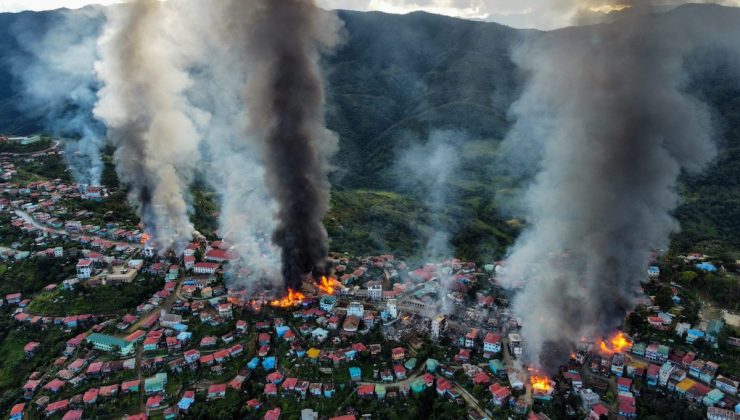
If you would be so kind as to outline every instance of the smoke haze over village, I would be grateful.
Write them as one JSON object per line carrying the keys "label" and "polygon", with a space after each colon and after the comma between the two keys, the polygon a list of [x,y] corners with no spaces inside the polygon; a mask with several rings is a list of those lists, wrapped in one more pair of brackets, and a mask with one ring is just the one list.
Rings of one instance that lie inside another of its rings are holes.
{"label": "smoke haze over village", "polygon": [[740,6],[735,1],[603,0],[155,0],[30,2],[0,3],[0,312],[0,406],[18,420],[31,410],[65,419],[143,414],[171,418],[281,418],[293,416],[347,420],[369,413],[378,418],[652,418],[723,419],[740,412],[738,352],[740,346],[740,82]]}

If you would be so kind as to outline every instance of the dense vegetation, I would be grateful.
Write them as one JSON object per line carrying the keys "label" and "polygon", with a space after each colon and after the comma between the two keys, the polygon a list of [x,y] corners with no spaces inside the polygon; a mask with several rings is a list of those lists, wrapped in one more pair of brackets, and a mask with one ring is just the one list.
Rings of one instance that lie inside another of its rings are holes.
{"label": "dense vegetation", "polygon": [[17,143],[13,142],[0,142],[0,153],[31,153],[43,150],[49,148],[52,144],[51,139],[45,138],[34,143],[26,144]]}
{"label": "dense vegetation", "polygon": [[29,312],[50,316],[61,316],[79,314],[120,314],[125,311],[134,312],[136,307],[162,288],[164,281],[160,278],[139,276],[134,282],[126,284],[103,286],[78,285],[74,290],[55,289],[54,291],[44,292],[34,297],[29,308]]}
{"label": "dense vegetation", "polygon": [[76,260],[69,259],[63,263],[57,260],[43,256],[16,262],[11,261],[0,263],[0,275],[3,279],[0,283],[0,294],[4,295],[10,293],[21,292],[25,294],[36,292],[48,284],[60,282],[75,275],[75,264]]}
{"label": "dense vegetation", "polygon": [[[0,406],[6,408],[19,399],[22,394],[21,386],[32,372],[49,363],[64,349],[64,341],[69,338],[59,329],[42,330],[38,327],[28,326],[18,328],[16,322],[10,315],[9,310],[1,310],[0,315],[0,354],[4,355],[0,359]],[[41,343],[38,353],[30,360],[25,357],[24,346],[30,341],[36,341]]]}

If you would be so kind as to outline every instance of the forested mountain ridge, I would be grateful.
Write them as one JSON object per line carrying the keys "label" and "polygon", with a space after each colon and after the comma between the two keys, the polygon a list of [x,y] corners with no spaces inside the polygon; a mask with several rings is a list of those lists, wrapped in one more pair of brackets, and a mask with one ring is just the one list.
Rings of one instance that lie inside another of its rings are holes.
{"label": "forested mountain ridge", "polygon": [[[520,185],[509,179],[498,164],[498,145],[510,127],[509,109],[521,91],[524,79],[511,58],[512,48],[526,36],[540,36],[540,32],[515,29],[493,23],[475,22],[418,12],[404,15],[339,11],[347,33],[345,44],[323,61],[327,82],[327,125],[340,136],[340,148],[334,159],[332,210],[327,220],[334,250],[360,253],[395,251],[409,255],[417,253],[440,223],[450,233],[457,255],[485,261],[502,255],[521,225],[507,209],[513,189]],[[740,250],[740,93],[737,69],[720,54],[701,50],[686,61],[692,78],[689,89],[708,103],[714,111],[721,148],[720,158],[704,174],[684,179],[680,190],[686,202],[676,211],[684,230],[676,236],[676,244],[685,249],[703,245]],[[44,130],[39,116],[16,107],[21,97],[19,82],[10,71],[10,63],[25,54],[11,31],[15,24],[36,27],[41,32],[57,12],[27,13],[0,15],[0,106],[0,132],[22,134]],[[425,143],[437,132],[442,132],[455,147],[457,164],[454,176],[447,180],[445,205],[432,211],[425,199],[429,191],[405,180],[404,170],[398,159],[412,146]],[[709,25],[713,18],[736,19],[740,25],[739,10],[708,5],[688,5],[664,14],[702,13]]]}

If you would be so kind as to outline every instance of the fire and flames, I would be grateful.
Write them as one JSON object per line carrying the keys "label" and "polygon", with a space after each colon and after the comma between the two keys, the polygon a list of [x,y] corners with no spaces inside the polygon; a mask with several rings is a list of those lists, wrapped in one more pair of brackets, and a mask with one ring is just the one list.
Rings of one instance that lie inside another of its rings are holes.
{"label": "fire and flames", "polygon": [[617,353],[621,353],[630,349],[633,343],[630,340],[623,332],[618,332],[606,341],[602,339],[598,340],[599,347],[599,351],[603,354],[607,355],[611,355]]}
{"label": "fire and flames", "polygon": [[533,393],[540,394],[550,394],[553,390],[553,386],[552,381],[548,377],[544,375],[540,375],[532,374],[529,379],[532,390]]}
{"label": "fire and flames", "polygon": [[270,305],[274,307],[287,308],[300,304],[306,297],[303,293],[294,290],[289,288],[288,291],[288,295],[281,299],[277,299],[270,301]]}
{"label": "fire and flames", "polygon": [[323,293],[333,295],[338,289],[343,284],[334,278],[330,277],[322,276],[319,283],[317,285],[318,289]]}
{"label": "fire and flames", "polygon": [[141,244],[145,244],[151,239],[151,235],[146,233],[143,233],[140,237],[140,242]]}

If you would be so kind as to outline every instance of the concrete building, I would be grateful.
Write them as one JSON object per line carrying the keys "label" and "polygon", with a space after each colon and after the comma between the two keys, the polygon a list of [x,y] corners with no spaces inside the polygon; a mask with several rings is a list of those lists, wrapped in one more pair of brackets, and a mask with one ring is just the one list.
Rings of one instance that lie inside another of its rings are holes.
{"label": "concrete building", "polygon": [[431,338],[434,340],[438,340],[441,333],[445,331],[446,325],[446,319],[445,315],[439,314],[432,320],[431,329]]}
{"label": "concrete building", "polygon": [[194,265],[193,271],[198,274],[214,274],[219,267],[219,264],[215,263],[205,262],[199,262]]}
{"label": "concrete building", "polygon": [[83,259],[79,260],[76,266],[77,274],[77,279],[87,279],[92,276],[93,266],[93,261],[90,259]]}
{"label": "concrete building", "polygon": [[389,299],[386,304],[387,312],[389,316],[393,319],[397,318],[398,314],[397,305],[397,299]]}
{"label": "concrete building", "polygon": [[522,356],[523,350],[522,340],[520,335],[515,333],[510,333],[508,336],[509,345],[509,349],[510,353],[516,357]]}
{"label": "concrete building", "polygon": [[106,334],[93,333],[86,337],[85,341],[92,343],[95,349],[110,352],[117,350],[120,355],[127,355],[133,353],[134,349],[134,342],[130,342],[118,337],[111,336]]}
{"label": "concrete building", "polygon": [[368,296],[370,300],[375,301],[382,301],[383,295],[383,290],[381,282],[377,282],[368,286]]}
{"label": "concrete building", "polygon": [[499,353],[501,350],[501,339],[500,335],[490,332],[486,336],[484,340],[483,350],[487,353]]}
{"label": "concrete building", "polygon": [[364,314],[364,308],[361,302],[351,301],[347,309],[347,316],[355,316],[361,319],[363,319],[362,318]]}
{"label": "concrete building", "polygon": [[167,328],[171,328],[178,324],[182,324],[182,318],[180,315],[167,313],[163,308],[160,312],[159,322],[161,326]]}
{"label": "concrete building", "polygon": [[159,372],[154,377],[146,378],[144,382],[145,393],[148,395],[153,394],[161,393],[165,391],[165,386],[167,383],[167,374],[164,372]]}
{"label": "concrete building", "polygon": [[352,333],[357,332],[358,329],[360,324],[361,318],[354,315],[348,315],[345,319],[343,325],[343,329],[344,331]]}
{"label": "concrete building", "polygon": [[666,386],[671,375],[675,369],[673,365],[669,362],[665,362],[661,367],[659,373],[659,382],[661,386]]}
{"label": "concrete building", "polygon": [[324,295],[321,299],[319,305],[321,310],[325,311],[326,312],[331,312],[335,307],[337,302],[337,298],[335,296],[329,295]]}
{"label": "concrete building", "polygon": [[137,269],[133,269],[126,266],[116,266],[111,268],[111,270],[109,273],[105,273],[101,275],[101,280],[104,285],[116,284],[125,283],[131,283],[135,278],[138,273]]}
{"label": "concrete building", "polygon": [[588,411],[596,404],[600,401],[599,395],[590,389],[582,389],[580,392],[581,402],[582,400],[582,406],[584,410]]}

